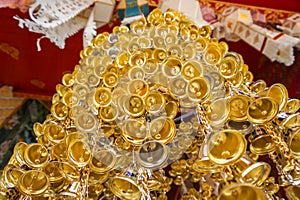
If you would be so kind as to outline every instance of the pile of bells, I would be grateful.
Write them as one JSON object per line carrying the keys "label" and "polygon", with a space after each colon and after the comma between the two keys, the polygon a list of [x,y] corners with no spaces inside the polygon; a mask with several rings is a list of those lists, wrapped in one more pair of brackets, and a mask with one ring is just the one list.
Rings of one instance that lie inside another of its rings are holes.
{"label": "pile of bells", "polygon": [[226,43],[210,37],[211,31],[209,26],[200,27],[178,12],[169,10],[164,13],[155,8],[147,17],[132,23],[128,26],[116,26],[111,33],[103,32],[93,40],[91,45],[80,52],[81,59],[73,72],[65,74],[62,79],[62,84],[58,84],[52,102],[51,112],[43,123],[36,123],[33,128],[38,143],[27,144],[23,142],[17,143],[9,163],[3,170],[0,187],[0,199],[114,199],[143,200],[185,199],[241,199],[262,200],[283,198],[282,193],[291,200],[300,199],[300,128],[299,99],[288,99],[288,92],[283,84],[277,84],[267,87],[263,80],[253,81],[253,76],[244,62],[240,54],[230,51]]}

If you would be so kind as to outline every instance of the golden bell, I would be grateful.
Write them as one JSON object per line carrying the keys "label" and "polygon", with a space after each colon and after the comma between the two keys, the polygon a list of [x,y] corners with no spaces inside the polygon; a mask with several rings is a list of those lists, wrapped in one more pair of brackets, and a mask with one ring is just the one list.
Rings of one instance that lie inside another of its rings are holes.
{"label": "golden bell", "polygon": [[222,124],[228,119],[229,113],[229,105],[227,100],[225,99],[216,99],[218,100],[214,100],[209,106],[207,110],[207,118],[211,126],[218,126]]}
{"label": "golden bell", "polygon": [[234,76],[237,72],[238,68],[238,62],[234,56],[225,55],[225,56],[221,61],[219,65],[219,70],[221,75],[225,78],[230,78]]}
{"label": "golden bell", "polygon": [[249,86],[250,90],[256,93],[258,93],[264,91],[266,87],[266,82],[263,80],[258,80],[254,82]]}
{"label": "golden bell", "polygon": [[3,180],[3,184],[8,188],[16,187],[19,179],[19,177],[25,172],[21,169],[20,169],[16,166],[12,164],[9,164],[5,166],[2,173]]}
{"label": "golden bell", "polygon": [[146,138],[147,135],[146,124],[145,120],[133,119],[129,119],[124,122],[123,131],[123,138],[128,142],[134,145],[141,145]]}
{"label": "golden bell", "polygon": [[240,199],[263,200],[267,200],[267,198],[263,191],[263,190],[260,189],[252,185],[248,184],[233,184],[224,188],[221,192],[217,199],[218,200]]}
{"label": "golden bell", "polygon": [[299,129],[291,135],[289,139],[289,146],[291,151],[293,155],[296,159],[300,159],[300,129]]}
{"label": "golden bell", "polygon": [[122,199],[127,200],[140,200],[141,198],[142,193],[139,188],[136,181],[133,177],[122,175],[118,175],[110,179],[109,186],[109,188],[113,194]]}
{"label": "golden bell", "polygon": [[227,80],[232,83],[233,86],[237,88],[240,87],[244,80],[244,77],[242,72],[238,71],[236,74],[229,79]]}
{"label": "golden bell", "polygon": [[104,191],[104,186],[100,184],[96,184],[98,185],[89,185],[88,190],[87,200],[88,199],[99,199],[100,194]]}
{"label": "golden bell", "polygon": [[183,77],[187,80],[190,80],[196,77],[199,77],[203,75],[203,67],[201,63],[197,60],[189,60],[185,62],[181,70],[181,73]]}
{"label": "golden bell", "polygon": [[46,146],[49,146],[50,144],[50,142],[46,136],[47,135],[42,135],[36,138],[38,143],[42,144]]}
{"label": "golden bell", "polygon": [[95,90],[94,98],[94,102],[96,106],[103,107],[108,106],[111,102],[112,98],[111,94],[111,90],[107,88],[101,87],[100,87]]}
{"label": "golden bell", "polygon": [[178,39],[175,33],[173,32],[169,32],[171,33],[166,34],[165,38],[165,42],[167,46],[168,46],[172,45],[177,44],[178,40]]}
{"label": "golden bell", "polygon": [[166,36],[168,32],[168,26],[165,24],[160,24],[155,30],[155,35],[159,36],[160,37],[166,37]]}
{"label": "golden bell", "polygon": [[162,71],[165,76],[170,78],[174,78],[179,76],[181,72],[182,66],[181,60],[175,57],[168,57],[164,62],[162,65]]}
{"label": "golden bell", "polygon": [[150,113],[157,113],[162,110],[165,106],[165,101],[164,97],[161,92],[154,91],[150,91],[152,92],[149,92],[147,96],[146,96],[144,100],[145,102],[145,109]]}
{"label": "golden bell", "polygon": [[[223,55],[227,53],[229,49],[228,44],[226,42],[222,41],[221,40],[218,44],[218,46],[221,50]],[[241,55],[240,58],[242,58]]]}
{"label": "golden bell", "polygon": [[66,188],[61,192],[59,193],[58,197],[54,197],[57,199],[66,200],[64,199],[68,200],[75,199],[80,199],[80,192],[81,186],[80,188],[80,183],[79,181],[75,181],[73,182]]}
{"label": "golden bell", "polygon": [[151,40],[149,38],[141,36],[142,37],[139,37],[137,41],[141,47],[142,48],[144,49],[152,47],[151,46]]}
{"label": "golden bell", "polygon": [[[122,53],[118,56],[116,57],[115,62],[119,68],[123,68],[129,66],[129,63],[130,55],[127,53],[124,52]],[[102,69],[101,72],[103,71]]]}
{"label": "golden bell", "polygon": [[73,92],[77,94],[79,98],[85,98],[89,91],[89,89],[86,85],[80,84],[75,84],[73,88]]}
{"label": "golden bell", "polygon": [[68,159],[69,161],[79,167],[83,167],[87,165],[89,162],[91,158],[91,153],[88,144],[80,140],[74,140],[76,141],[72,141],[70,145],[68,147],[68,155],[67,153]]}
{"label": "golden bell", "polygon": [[67,73],[63,75],[62,82],[65,86],[71,87],[74,83],[73,75],[71,73]]}
{"label": "golden bell", "polygon": [[36,137],[40,137],[38,136],[43,135],[43,127],[41,123],[37,122],[33,124],[33,130]]}
{"label": "golden bell", "polygon": [[162,17],[163,17],[163,13],[162,12],[159,8],[156,8],[150,13],[149,14],[147,17],[147,20],[149,23],[154,25],[156,20]]}
{"label": "golden bell", "polygon": [[168,117],[172,119],[174,119],[177,115],[179,107],[178,103],[174,101],[167,101],[165,104],[165,109],[167,116]]}
{"label": "golden bell", "polygon": [[76,72],[74,76],[75,85],[76,84],[84,84],[86,82],[87,74],[83,71],[80,70]]}
{"label": "golden bell", "polygon": [[270,97],[261,97],[252,102],[251,103],[248,107],[247,113],[247,117],[250,122],[258,124],[263,124],[268,122],[275,118],[279,110],[279,106],[278,105],[274,99]]}
{"label": "golden bell", "polygon": [[101,79],[94,74],[89,74],[87,77],[87,84],[91,87],[97,86],[99,84],[100,80]]}
{"label": "golden bell", "polygon": [[147,82],[145,80],[141,79],[135,79],[131,80],[128,84],[128,92],[131,94],[138,95],[142,97],[148,96],[147,95],[149,91],[149,86]]}
{"label": "golden bell", "polygon": [[89,164],[90,169],[96,173],[106,173],[110,171],[114,166],[116,162],[116,155],[111,152],[107,150],[102,149],[98,149],[94,152]]}
{"label": "golden bell", "polygon": [[161,63],[166,59],[168,55],[165,49],[161,48],[156,48],[153,50],[153,53],[152,57],[156,62]]}
{"label": "golden bell", "polygon": [[153,39],[153,46],[156,48],[164,48],[165,46],[165,42],[164,38],[159,36],[155,36]]}
{"label": "golden bell", "polygon": [[69,90],[71,91],[67,91],[66,94],[65,92],[62,98],[62,102],[70,108],[71,107],[72,107],[73,102],[76,104],[78,100],[78,99],[77,97],[77,101],[76,98],[77,93],[76,92],[74,96],[73,93],[73,91]]}
{"label": "golden bell", "polygon": [[224,130],[219,132],[212,135],[208,140],[207,149],[208,147],[208,156],[210,160],[211,161],[216,164],[221,165],[225,165],[232,164],[238,161],[245,153],[247,145],[247,142],[243,135],[239,132],[234,130]]}
{"label": "golden bell", "polygon": [[141,48],[137,41],[138,38],[132,38],[129,43],[123,42],[123,47],[124,45],[123,49],[127,49],[127,51],[131,54],[133,54],[135,52],[141,51]]}
{"label": "golden bell", "polygon": [[287,129],[296,130],[300,127],[300,114],[299,112],[295,114],[293,114],[284,119],[282,122],[283,127]]}
{"label": "golden bell", "polygon": [[284,109],[285,112],[293,114],[297,112],[300,108],[300,100],[298,99],[289,99],[287,102],[287,103]]}
{"label": "golden bell", "polygon": [[150,58],[151,59],[147,59],[145,64],[142,69],[143,69],[143,71],[147,74],[153,74],[157,72],[159,68],[158,65],[155,60]]}
{"label": "golden bell", "polygon": [[51,151],[51,158],[54,160],[62,161],[66,161],[67,157],[67,147],[66,143],[62,142],[59,143],[54,145],[51,150],[50,153]]}
{"label": "golden bell", "polygon": [[173,140],[176,134],[176,125],[174,121],[172,119],[164,117],[160,117],[151,121],[150,126],[150,134],[153,139],[162,143],[166,144]]}
{"label": "golden bell", "polygon": [[24,152],[24,160],[29,167],[34,168],[39,168],[44,167],[47,163],[49,159],[49,154],[47,149],[44,145],[37,143],[28,144]]}
{"label": "golden bell", "polygon": [[238,131],[244,134],[245,135],[252,132],[254,129],[253,124],[248,121],[243,121],[239,122],[232,120],[228,120],[226,124],[226,127],[229,129],[233,129]]}
{"label": "golden bell", "polygon": [[146,62],[146,58],[145,54],[141,52],[136,52],[138,53],[135,53],[130,56],[129,63],[132,66],[138,66],[142,67],[145,63]]}
{"label": "golden bell", "polygon": [[179,33],[182,39],[187,41],[190,37],[190,31],[188,27],[183,27],[185,26],[181,27],[180,26]]}
{"label": "golden bell", "polygon": [[230,113],[230,119],[231,119],[238,122],[242,122],[246,120],[247,118],[247,112],[249,105],[251,101],[250,97],[249,97],[245,95],[235,95],[237,96],[233,96],[227,101],[229,101]]}
{"label": "golden bell", "polygon": [[210,86],[205,78],[200,77],[196,77],[196,78],[191,79],[188,84],[187,89],[187,95],[191,100],[199,102],[203,101],[209,95],[210,91]]}
{"label": "golden bell", "polygon": [[209,44],[207,47],[206,51],[204,53],[203,58],[206,63],[210,65],[215,65],[219,64],[220,60],[221,62],[222,56],[222,52],[218,46],[213,44]]}
{"label": "golden bell", "polygon": [[205,52],[207,47],[208,47],[209,41],[209,39],[207,38],[199,38],[197,39],[196,40],[196,51],[199,53],[203,53]]}
{"label": "golden bell", "polygon": [[211,34],[212,31],[209,25],[205,25],[199,28],[199,33],[201,37],[208,38]]}
{"label": "golden bell", "polygon": [[276,146],[272,139],[272,137],[268,135],[261,135],[257,137],[252,141],[251,142],[250,147],[250,151],[255,154],[260,155],[265,155],[274,152],[276,150]]}
{"label": "golden bell", "polygon": [[145,105],[143,100],[141,96],[133,94],[133,95],[130,96],[126,98],[123,104],[125,112],[129,115],[133,116],[134,117],[138,117],[144,114],[145,110]]}
{"label": "golden bell", "polygon": [[64,178],[64,176],[60,169],[60,162],[54,161],[50,162],[48,162],[43,169],[43,171],[49,178],[50,183],[54,183],[61,182]]}
{"label": "golden bell", "polygon": [[258,186],[258,187],[262,185],[268,177],[271,171],[271,167],[268,163],[264,162],[257,162],[253,161],[250,157],[244,156],[237,162],[233,165],[234,169],[239,173],[237,175],[241,177],[239,178],[242,183],[247,183],[252,184]]}
{"label": "golden bell", "polygon": [[53,104],[52,103],[51,110],[51,114],[58,120],[64,120],[68,115],[68,107],[64,104],[61,102],[57,102]]}
{"label": "golden bell", "polygon": [[223,85],[224,80],[222,76],[221,77],[220,73],[216,72],[209,72],[211,73],[207,74],[213,78],[213,85],[212,83],[213,89],[218,89],[222,87]]}
{"label": "golden bell", "polygon": [[195,45],[191,43],[186,43],[188,44],[183,44],[183,56],[186,60],[193,59],[195,58],[196,54],[196,52]]}
{"label": "golden bell", "polygon": [[170,92],[173,98],[177,99],[181,99],[185,97],[186,97],[186,89],[188,84],[186,80],[183,77],[179,76],[179,77],[171,79],[169,84]]}
{"label": "golden bell", "polygon": [[69,181],[73,182],[79,179],[80,175],[80,174],[79,170],[68,162],[60,162],[59,169],[60,170],[64,177],[65,178]]}
{"label": "golden bell", "polygon": [[49,140],[50,142],[54,143],[58,143],[64,140],[64,139],[66,135],[64,128],[60,125],[53,123],[49,123],[44,126],[44,133]]}
{"label": "golden bell", "polygon": [[89,184],[92,185],[98,185],[103,183],[107,181],[109,176],[109,173],[96,173],[93,171],[91,171],[89,177]]}
{"label": "golden bell", "polygon": [[168,10],[163,14],[166,22],[167,23],[169,24],[175,21],[177,17],[176,16],[174,12],[170,10]]}
{"label": "golden bell", "polygon": [[113,33],[117,34],[122,33],[126,33],[130,30],[129,29],[128,27],[124,25],[119,25],[121,26],[115,26],[113,29]]}
{"label": "golden bell", "polygon": [[300,198],[300,187],[295,185],[290,185],[292,186],[288,186],[286,189],[286,193],[287,197],[291,200],[299,200]]}
{"label": "golden bell", "polygon": [[194,170],[199,173],[205,173],[209,172],[214,173],[219,172],[221,171],[221,167],[217,165],[216,166],[213,162],[212,163],[208,157],[203,157],[201,158],[196,160],[192,166],[193,170]]}
{"label": "golden bell", "polygon": [[130,80],[137,79],[144,79],[145,75],[145,73],[142,67],[137,66],[130,68],[130,70],[128,72],[128,76]]}
{"label": "golden bell", "polygon": [[283,84],[277,83],[278,84],[273,84],[268,90],[267,95],[268,97],[272,97],[277,103],[279,106],[279,110],[283,110],[283,107],[284,109],[286,105],[288,100],[288,92],[286,88]]}
{"label": "golden bell", "polygon": [[181,46],[179,45],[169,45],[167,49],[169,56],[174,57],[182,58],[183,54],[183,50]]}
{"label": "golden bell", "polygon": [[253,72],[247,71],[244,77],[244,81],[247,83],[251,83],[252,82],[254,77],[252,73]]}
{"label": "golden bell", "polygon": [[103,81],[104,85],[110,88],[115,87],[118,83],[118,77],[116,73],[112,72],[107,72],[103,74]]}
{"label": "golden bell", "polygon": [[161,168],[165,164],[168,159],[168,151],[166,147],[163,143],[156,141],[147,141],[140,146],[138,151],[137,152],[137,161],[139,164],[147,169],[152,169],[152,170]]}
{"label": "golden bell", "polygon": [[80,114],[79,113],[76,117],[75,115],[75,124],[78,130],[85,132],[90,132],[94,131],[97,127],[97,120],[95,116],[91,113],[84,112]]}
{"label": "golden bell", "polygon": [[145,54],[146,59],[146,63],[148,59],[152,59],[153,49],[151,48],[145,48],[145,50],[144,48],[142,52]]}
{"label": "golden bell", "polygon": [[191,40],[196,40],[199,36],[199,34],[198,29],[192,28],[190,30],[190,36]]}
{"label": "golden bell", "polygon": [[57,84],[56,86],[56,90],[59,95],[62,96],[63,96],[64,93],[70,89],[64,85],[60,84]]}
{"label": "golden bell", "polygon": [[49,186],[49,179],[47,175],[44,172],[36,170],[30,170],[28,171],[27,171],[23,174],[20,177],[18,182],[18,186],[17,186],[21,193],[28,196],[37,196],[42,194],[45,193]]}
{"label": "golden bell", "polygon": [[105,122],[110,122],[115,121],[118,116],[118,109],[114,104],[110,104],[110,105],[106,107],[102,107],[99,109],[99,113],[98,116]]}

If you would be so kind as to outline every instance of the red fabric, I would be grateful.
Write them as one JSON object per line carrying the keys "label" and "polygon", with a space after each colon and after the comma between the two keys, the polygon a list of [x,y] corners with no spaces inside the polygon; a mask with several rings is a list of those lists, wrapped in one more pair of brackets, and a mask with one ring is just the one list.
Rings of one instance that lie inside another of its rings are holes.
{"label": "red fabric", "polygon": [[[50,99],[54,92],[56,84],[61,83],[61,79],[64,73],[73,71],[74,67],[80,59],[79,54],[82,49],[82,31],[67,39],[65,49],[60,49],[44,37],[41,42],[42,51],[38,52],[36,44],[37,39],[43,35],[30,32],[26,29],[22,29],[18,27],[18,21],[13,19],[13,16],[18,15],[24,18],[29,18],[27,14],[21,13],[20,11],[6,8],[0,8],[0,58],[1,62],[0,67],[0,85],[9,85],[14,87],[15,93],[24,96],[35,98]],[[236,43],[229,43],[229,48],[243,55],[245,61],[249,66],[255,77],[255,80],[260,78],[265,80],[269,84],[279,82],[284,83],[288,89],[290,97],[300,97],[300,78],[300,56],[297,52],[296,61],[292,66],[287,67],[276,62],[272,63],[264,56],[248,45],[242,42]],[[98,33],[105,31],[111,32],[112,26],[106,26],[98,30]]]}
{"label": "red fabric", "polygon": [[257,6],[261,7],[277,9],[282,10],[286,10],[291,11],[300,12],[300,1],[298,0],[285,0],[287,1],[281,0],[250,0],[252,1],[246,0],[225,0],[222,2],[229,2],[233,3],[249,5],[253,6]]}

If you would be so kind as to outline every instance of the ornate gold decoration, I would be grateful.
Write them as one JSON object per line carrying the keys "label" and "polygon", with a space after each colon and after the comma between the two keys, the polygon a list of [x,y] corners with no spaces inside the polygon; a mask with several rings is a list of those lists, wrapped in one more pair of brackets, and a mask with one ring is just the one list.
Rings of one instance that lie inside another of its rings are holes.
{"label": "ornate gold decoration", "polygon": [[[166,199],[172,187],[182,186],[181,199],[279,199],[280,191],[285,187],[289,198],[297,198],[300,180],[299,152],[299,100],[289,99],[287,89],[281,84],[275,84],[268,88],[263,80],[253,82],[253,76],[239,54],[230,51],[227,44],[210,37],[211,31],[209,27],[198,27],[179,12],[169,10],[164,13],[156,8],[146,17],[130,24],[130,29],[126,26],[115,26],[112,33],[101,33],[93,40],[91,45],[80,52],[81,59],[72,73],[65,74],[62,79],[62,84],[57,84],[55,93],[52,100],[51,113],[44,122],[34,124],[34,131],[38,142],[33,144],[17,143],[9,163],[4,170],[0,186],[1,199],[116,199]],[[271,170],[278,174],[275,179]],[[262,157],[270,157],[262,162]]]}

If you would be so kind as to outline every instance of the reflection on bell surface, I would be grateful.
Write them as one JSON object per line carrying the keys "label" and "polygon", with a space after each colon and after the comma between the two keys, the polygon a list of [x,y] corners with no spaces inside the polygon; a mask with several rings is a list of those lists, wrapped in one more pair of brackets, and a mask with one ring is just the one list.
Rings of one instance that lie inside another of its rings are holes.
{"label": "reflection on bell surface", "polygon": [[258,187],[262,185],[267,178],[268,178],[271,171],[271,167],[268,163],[264,162],[256,162],[249,157],[247,156],[243,156],[239,161],[234,164],[234,170],[236,170],[239,177],[242,183],[247,183],[252,184],[258,186]]}
{"label": "reflection on bell surface", "polygon": [[155,141],[148,141],[143,144],[140,147],[137,153],[137,162],[144,167],[148,169],[152,169],[155,170],[160,168],[164,165],[168,158],[168,152],[166,146],[162,143]]}
{"label": "reflection on bell surface", "polygon": [[208,156],[213,163],[220,165],[225,165],[232,164],[238,161],[244,154],[246,150],[247,144],[247,142],[242,134],[237,131],[233,130],[223,130],[211,136],[208,141]]}
{"label": "reflection on bell surface", "polygon": [[111,178],[109,186],[112,193],[118,197],[125,200],[138,200],[140,199],[142,194],[137,185],[135,178],[133,177],[122,175],[118,176],[116,176]]}
{"label": "reflection on bell surface", "polygon": [[249,121],[253,123],[260,124],[262,124],[271,121],[277,114],[279,110],[279,107],[276,101],[269,97],[261,97],[252,102],[249,106],[247,112],[247,116]]}
{"label": "reflection on bell surface", "polygon": [[260,135],[251,142],[250,147],[251,152],[258,155],[264,155],[275,151],[276,147],[275,144],[272,139],[271,136],[267,135]]}
{"label": "reflection on bell surface", "polygon": [[231,200],[236,199],[236,200],[240,199],[263,200],[267,200],[267,198],[263,191],[256,187],[251,185],[245,184],[233,184],[223,189],[217,199],[220,200]]}

